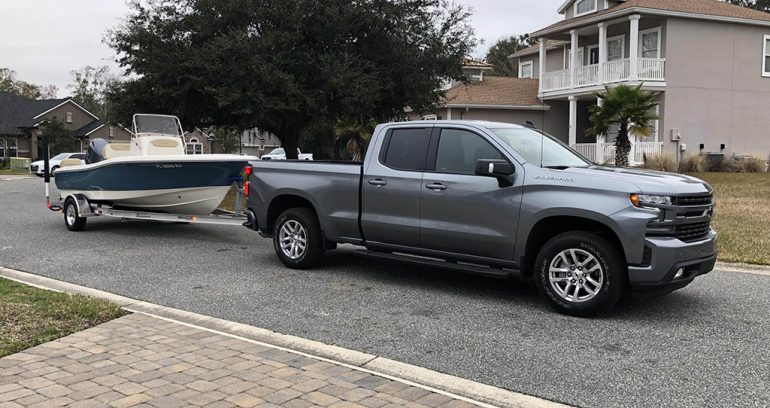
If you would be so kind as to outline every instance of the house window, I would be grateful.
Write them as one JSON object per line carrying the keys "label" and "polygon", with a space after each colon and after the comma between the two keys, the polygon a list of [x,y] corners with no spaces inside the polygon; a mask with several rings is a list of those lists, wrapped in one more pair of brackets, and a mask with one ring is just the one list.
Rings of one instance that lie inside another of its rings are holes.
{"label": "house window", "polygon": [[588,63],[590,65],[594,65],[599,63],[599,46],[597,45],[595,46],[589,46],[588,49],[589,50]]}
{"label": "house window", "polygon": [[73,117],[72,112],[66,112],[66,123],[72,123],[73,121]]}
{"label": "house window", "polygon": [[197,138],[191,138],[189,142],[186,145],[186,153],[190,155],[196,155],[203,154],[202,147],[204,146],[199,141]]}
{"label": "house window", "polygon": [[660,27],[640,32],[639,45],[640,43],[639,56],[643,58],[660,58],[661,56],[660,52],[661,46],[661,28]]}
{"label": "house window", "polygon": [[764,36],[763,71],[763,77],[770,77],[770,35]]}
{"label": "house window", "polygon": [[578,16],[597,11],[597,4],[598,0],[582,0],[575,3],[575,16]]}
{"label": "house window", "polygon": [[533,78],[533,64],[532,60],[527,62],[523,62],[519,64],[519,78]]}
{"label": "house window", "polygon": [[625,48],[625,36],[618,36],[616,37],[609,38],[607,43],[608,47],[608,61],[622,60],[625,56],[624,54]]}
{"label": "house window", "polygon": [[[584,65],[584,57],[585,49],[581,47],[577,49],[577,66],[580,67]],[[567,50],[565,53],[565,69],[571,69],[571,60],[572,54],[571,49],[567,48]]]}

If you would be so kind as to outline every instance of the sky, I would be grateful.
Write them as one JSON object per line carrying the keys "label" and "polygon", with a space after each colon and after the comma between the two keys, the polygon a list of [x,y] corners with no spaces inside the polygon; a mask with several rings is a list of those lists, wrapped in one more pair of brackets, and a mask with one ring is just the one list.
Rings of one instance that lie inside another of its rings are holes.
{"label": "sky", "polygon": [[[68,85],[72,82],[71,71],[87,66],[109,66],[113,74],[120,75],[121,71],[114,61],[116,53],[102,41],[106,32],[118,24],[128,11],[125,0],[0,0],[0,66],[16,71],[18,79],[41,85],[53,84],[58,86],[60,98],[69,94]],[[474,57],[483,57],[490,46],[500,38],[532,32],[558,20],[560,16],[555,12],[564,0],[453,0],[472,9],[474,13],[472,23],[478,38],[484,42],[474,52]]]}

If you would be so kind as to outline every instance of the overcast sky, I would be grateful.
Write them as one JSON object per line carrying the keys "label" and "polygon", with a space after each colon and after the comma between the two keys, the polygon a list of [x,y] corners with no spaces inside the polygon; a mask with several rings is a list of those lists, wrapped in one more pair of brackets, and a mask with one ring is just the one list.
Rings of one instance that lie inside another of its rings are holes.
{"label": "overcast sky", "polygon": [[[0,0],[0,66],[15,70],[19,79],[42,85],[53,84],[59,88],[59,96],[69,95],[67,85],[71,83],[71,71],[87,65],[98,66],[109,65],[115,75],[121,73],[114,61],[115,53],[101,41],[105,32],[117,24],[128,11],[124,0]],[[531,32],[556,21],[559,17],[556,10],[563,0],[454,0],[472,8],[474,13],[472,22],[478,37],[485,42],[473,54],[478,57],[484,56],[488,48],[499,38]]]}

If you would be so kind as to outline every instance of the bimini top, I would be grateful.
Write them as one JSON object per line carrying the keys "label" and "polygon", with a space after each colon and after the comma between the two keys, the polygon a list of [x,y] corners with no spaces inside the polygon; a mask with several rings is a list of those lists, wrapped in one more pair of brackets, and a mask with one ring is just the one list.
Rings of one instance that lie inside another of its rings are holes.
{"label": "bimini top", "polygon": [[163,136],[180,137],[184,134],[180,121],[176,116],[152,114],[135,114],[133,120],[134,136]]}

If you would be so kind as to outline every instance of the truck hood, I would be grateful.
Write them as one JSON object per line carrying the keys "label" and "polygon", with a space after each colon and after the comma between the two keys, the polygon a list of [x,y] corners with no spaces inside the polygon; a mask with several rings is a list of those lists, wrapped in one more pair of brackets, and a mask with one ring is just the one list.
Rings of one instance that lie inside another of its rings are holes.
{"label": "truck hood", "polygon": [[569,168],[562,171],[564,176],[570,175],[574,177],[590,177],[598,179],[610,179],[628,183],[636,187],[639,193],[668,195],[710,193],[713,191],[710,185],[702,180],[686,175],[649,170],[593,166],[588,168]]}

